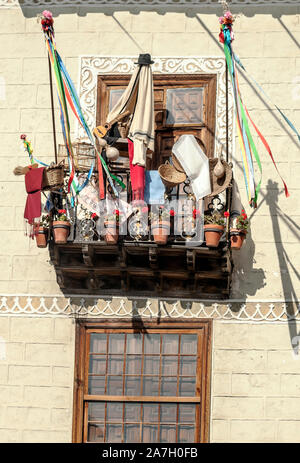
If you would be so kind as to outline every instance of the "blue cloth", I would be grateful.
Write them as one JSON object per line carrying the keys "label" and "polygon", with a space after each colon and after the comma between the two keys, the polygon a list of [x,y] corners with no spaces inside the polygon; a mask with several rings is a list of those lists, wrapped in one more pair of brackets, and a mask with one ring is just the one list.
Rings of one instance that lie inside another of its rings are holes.
{"label": "blue cloth", "polygon": [[148,204],[162,204],[165,202],[164,195],[165,191],[165,187],[162,181],[158,171],[145,171],[145,180],[144,201]]}

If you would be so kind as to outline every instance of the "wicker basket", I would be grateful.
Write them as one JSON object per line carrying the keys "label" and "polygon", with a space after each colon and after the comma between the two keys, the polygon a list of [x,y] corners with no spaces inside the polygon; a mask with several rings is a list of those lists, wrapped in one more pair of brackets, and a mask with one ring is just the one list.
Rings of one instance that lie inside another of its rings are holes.
{"label": "wicker basket", "polygon": [[177,170],[172,165],[171,166],[167,160],[166,163],[159,166],[158,171],[164,185],[168,188],[172,188],[178,185],[186,180],[186,174]]}
{"label": "wicker basket", "polygon": [[64,180],[64,162],[63,160],[60,164],[56,165],[50,165],[49,167],[45,168],[43,172],[42,189],[45,190],[54,190],[59,188],[63,186]]}
{"label": "wicker basket", "polygon": [[172,161],[173,165],[176,169],[177,170],[181,172],[184,172],[185,174],[185,171],[180,163],[177,159],[175,155],[172,152]]}
{"label": "wicker basket", "polygon": [[[74,157],[74,162],[76,170],[83,171],[89,171],[92,163],[95,159],[95,150],[92,144],[84,142],[79,142],[72,145]],[[59,162],[64,160],[67,165],[67,150],[65,145],[58,145],[58,160]]]}

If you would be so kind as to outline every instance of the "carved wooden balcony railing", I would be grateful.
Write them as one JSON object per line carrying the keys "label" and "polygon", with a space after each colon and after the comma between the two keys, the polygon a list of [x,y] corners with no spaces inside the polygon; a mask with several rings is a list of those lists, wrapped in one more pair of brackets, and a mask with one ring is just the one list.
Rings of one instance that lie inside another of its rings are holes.
{"label": "carved wooden balcony railing", "polygon": [[[74,210],[70,235],[66,244],[57,244],[51,239],[49,245],[51,260],[55,267],[58,283],[65,294],[99,295],[110,296],[116,295],[150,297],[181,297],[199,299],[223,299],[229,297],[231,281],[232,267],[231,253],[228,238],[228,224],[217,248],[207,248],[204,238],[202,218],[200,216],[191,229],[190,222],[187,230],[183,226],[177,230],[176,224],[180,223],[180,212],[182,204],[192,201],[192,208],[197,206],[188,180],[167,194],[167,200],[177,204],[176,216],[170,219],[170,232],[167,243],[163,245],[156,244],[151,233],[151,222],[144,223],[144,232],[139,236],[134,232],[137,219],[133,213],[120,227],[118,243],[113,245],[107,244],[101,231],[102,216],[95,222],[87,211],[80,205]],[[231,185],[222,193],[212,198],[205,198],[203,205],[203,211],[212,209],[221,211],[230,210]],[[124,182],[127,188],[121,195],[121,199],[130,202],[130,183],[128,169],[118,169],[118,174]]]}

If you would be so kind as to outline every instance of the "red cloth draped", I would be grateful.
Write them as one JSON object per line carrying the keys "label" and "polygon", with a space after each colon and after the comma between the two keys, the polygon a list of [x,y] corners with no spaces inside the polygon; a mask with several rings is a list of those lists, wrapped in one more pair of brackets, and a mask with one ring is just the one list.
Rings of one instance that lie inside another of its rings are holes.
{"label": "red cloth draped", "polygon": [[134,153],[134,144],[128,137],[128,147],[130,166],[130,171],[131,183],[133,195],[133,200],[144,200],[145,178],[145,168],[139,165],[134,165],[132,164]]}
{"label": "red cloth draped", "polygon": [[33,225],[35,218],[39,218],[41,215],[41,194],[43,175],[44,167],[39,167],[41,168],[30,169],[28,173],[25,176],[25,183],[26,191],[28,194],[24,212],[24,217],[28,222],[29,225]]}

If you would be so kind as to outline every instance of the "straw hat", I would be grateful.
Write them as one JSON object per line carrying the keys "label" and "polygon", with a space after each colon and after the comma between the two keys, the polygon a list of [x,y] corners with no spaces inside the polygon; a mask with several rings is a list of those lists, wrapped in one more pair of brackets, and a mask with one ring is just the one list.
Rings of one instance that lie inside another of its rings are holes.
{"label": "straw hat", "polygon": [[224,167],[225,171],[223,176],[219,178],[215,176],[213,172],[216,165],[218,161],[218,158],[211,158],[213,159],[209,159],[209,168],[210,172],[211,188],[212,192],[207,196],[214,196],[220,193],[226,189],[229,185],[232,179],[232,169],[231,167],[226,161],[222,160],[221,161]]}

